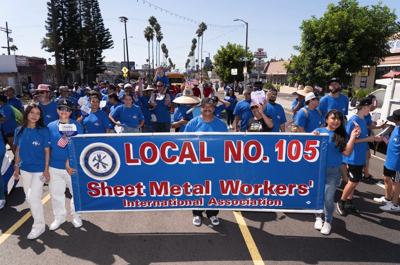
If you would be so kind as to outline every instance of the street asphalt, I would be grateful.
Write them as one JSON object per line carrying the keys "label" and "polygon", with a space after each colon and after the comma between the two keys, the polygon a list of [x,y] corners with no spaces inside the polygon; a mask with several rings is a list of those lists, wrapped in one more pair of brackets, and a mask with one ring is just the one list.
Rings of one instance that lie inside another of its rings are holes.
{"label": "street asphalt", "polygon": [[[314,228],[315,215],[311,214],[283,213],[241,212],[245,222],[245,227],[238,225],[238,214],[231,211],[220,211],[220,226],[214,226],[204,217],[202,226],[196,228],[192,223],[192,215],[190,211],[154,211],[83,213],[83,227],[77,229],[73,227],[71,214],[67,218],[67,222],[54,232],[48,230],[36,240],[26,239],[33,222],[31,217],[21,220],[30,210],[20,183],[7,198],[7,203],[4,209],[0,210],[0,264],[134,264],[315,264],[400,264],[400,214],[396,214],[381,212],[372,198],[384,195],[382,184],[370,184],[360,183],[354,197],[354,203],[361,212],[361,216],[349,215],[341,218],[335,211],[332,226],[332,233],[326,237]],[[383,183],[382,178],[382,170],[385,158],[385,153],[378,153],[371,159],[370,174]],[[48,186],[44,186],[44,206],[45,220],[48,227],[53,220],[53,216]],[[279,94],[277,102],[290,107],[294,96]],[[249,237],[243,237],[246,226],[250,234],[250,239],[254,240],[255,248],[249,249]],[[339,198],[342,190],[338,189],[335,200]],[[257,260],[257,255],[250,255],[257,252],[261,260]],[[291,114],[287,113],[287,119],[291,121]],[[69,211],[69,198],[65,204]]]}

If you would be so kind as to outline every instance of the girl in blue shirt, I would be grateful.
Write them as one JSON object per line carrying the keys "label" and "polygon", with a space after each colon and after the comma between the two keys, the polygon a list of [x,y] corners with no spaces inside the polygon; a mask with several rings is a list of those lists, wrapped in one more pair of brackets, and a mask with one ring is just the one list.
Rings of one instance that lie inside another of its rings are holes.
{"label": "girl in blue shirt", "polygon": [[14,146],[16,146],[15,159],[15,166],[14,176],[17,180],[21,177],[26,198],[29,203],[30,208],[34,221],[31,232],[28,235],[28,239],[34,239],[40,236],[45,230],[45,225],[43,207],[41,200],[44,182],[49,182],[50,178],[49,170],[50,154],[50,134],[48,129],[44,124],[43,113],[40,106],[31,104],[26,109],[20,126],[15,131]]}
{"label": "girl in blue shirt", "polygon": [[356,139],[359,135],[361,131],[357,129],[352,131],[350,136],[350,140],[347,142],[348,135],[343,124],[343,115],[341,111],[337,110],[330,110],[325,117],[325,124],[328,125],[324,128],[318,128],[313,131],[314,135],[319,135],[321,133],[325,133],[329,134],[329,139],[327,165],[325,179],[325,194],[324,201],[325,221],[324,225],[321,218],[321,214],[316,214],[316,221],[314,226],[317,230],[321,230],[321,234],[329,235],[330,233],[334,209],[334,197],[336,190],[340,183],[342,171],[342,155],[348,156],[352,153]]}
{"label": "girl in blue shirt", "polygon": [[233,129],[233,125],[235,117],[235,116],[233,113],[234,110],[237,102],[237,99],[235,95],[233,87],[228,90],[228,94],[224,97],[225,101],[229,102],[230,104],[228,108],[226,109],[227,117],[227,124],[229,128],[227,129]]}
{"label": "girl in blue shirt", "polygon": [[[123,96],[124,105],[122,105],[114,109],[109,115],[109,119],[116,125],[122,127],[121,130],[122,133],[139,133],[141,128],[144,124],[144,117],[141,110],[139,106],[133,105],[134,96],[130,93],[125,93]],[[116,121],[117,116],[119,119],[119,121]]]}
{"label": "girl in blue shirt", "polygon": [[105,111],[99,110],[100,101],[100,97],[96,94],[95,94],[90,97],[91,111],[89,115],[84,117],[80,117],[77,121],[81,123],[86,134],[95,133],[110,133],[110,131],[112,127],[111,121],[110,121]]}

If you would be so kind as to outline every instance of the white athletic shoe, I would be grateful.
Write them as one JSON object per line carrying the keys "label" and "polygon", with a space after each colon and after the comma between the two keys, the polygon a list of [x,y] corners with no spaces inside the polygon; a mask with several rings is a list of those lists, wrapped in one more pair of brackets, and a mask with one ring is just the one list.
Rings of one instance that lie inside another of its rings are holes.
{"label": "white athletic shoe", "polygon": [[230,128],[229,124],[227,127],[228,131]]}
{"label": "white athletic shoe", "polygon": [[381,197],[372,199],[376,202],[382,204],[387,204],[391,202],[391,201],[386,200],[385,196],[383,196]]}
{"label": "white athletic shoe", "polygon": [[321,230],[321,233],[325,235],[329,235],[331,230],[331,225],[329,223],[325,222]]}
{"label": "white athletic shoe", "polygon": [[399,206],[394,206],[392,202],[389,203],[383,206],[380,206],[379,209],[386,212],[400,212],[400,206],[398,205]]}
{"label": "white athletic shoe", "polygon": [[201,217],[199,216],[194,216],[193,219],[193,224],[196,226],[200,226],[201,224]]}
{"label": "white athletic shoe", "polygon": [[73,220],[73,224],[75,228],[78,228],[82,226],[82,221],[80,217],[74,217]]}
{"label": "white athletic shoe", "polygon": [[58,229],[62,223],[63,224],[66,220],[65,217],[61,220],[59,220],[55,219],[51,225],[50,224],[49,230],[53,231]]}
{"label": "white athletic shoe", "polygon": [[316,220],[314,226],[315,229],[320,230],[323,228],[323,223],[322,218],[316,218]]}
{"label": "white athletic shoe", "polygon": [[38,238],[39,236],[45,232],[45,229],[42,229],[32,228],[31,232],[28,234],[27,239],[31,239],[30,240]]}

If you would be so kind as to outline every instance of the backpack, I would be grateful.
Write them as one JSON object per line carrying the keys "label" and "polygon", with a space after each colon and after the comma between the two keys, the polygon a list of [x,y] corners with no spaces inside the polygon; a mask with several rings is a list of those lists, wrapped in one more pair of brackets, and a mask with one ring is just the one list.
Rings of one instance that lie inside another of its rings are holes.
{"label": "backpack", "polygon": [[[292,122],[291,128],[291,132],[296,133],[298,132],[298,129],[296,125],[297,115],[296,116],[293,123]],[[308,118],[308,110],[305,108],[301,108],[301,111],[302,109],[305,113],[306,117],[307,120]],[[322,118],[322,114],[319,109],[316,108],[315,111],[316,109]]]}
{"label": "backpack", "polygon": [[19,124],[21,121],[23,117],[22,113],[17,109],[11,105],[10,105],[12,108],[14,112],[14,117],[15,121]]}

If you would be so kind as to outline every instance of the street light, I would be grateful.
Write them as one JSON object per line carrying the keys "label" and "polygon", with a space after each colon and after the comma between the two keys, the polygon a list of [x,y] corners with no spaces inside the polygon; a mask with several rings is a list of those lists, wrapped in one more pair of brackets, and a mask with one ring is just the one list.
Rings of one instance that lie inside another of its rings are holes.
{"label": "street light", "polygon": [[[246,40],[245,53],[245,57],[247,57],[247,53],[248,37],[248,23],[241,19],[236,19],[233,21],[241,21],[245,23],[246,25]],[[246,89],[247,85],[246,87],[247,79],[246,81],[247,77],[247,73],[245,76],[244,74],[244,89]],[[247,61],[245,61],[245,66],[247,69]]]}
{"label": "street light", "polygon": [[119,16],[120,22],[124,22],[125,30],[125,34],[126,48],[127,62],[128,68],[127,66],[128,72],[127,71],[128,80],[130,79],[129,68],[130,68],[129,65],[129,56],[128,47],[127,32],[126,23],[128,20],[128,18],[126,17],[121,16],[120,18]]}
{"label": "street light", "polygon": [[[124,58],[124,62],[126,65],[126,60],[125,56],[126,58],[125,51],[125,37],[123,40],[123,46]],[[131,36],[127,37],[130,38],[134,38]],[[129,68],[129,65],[128,66]]]}

